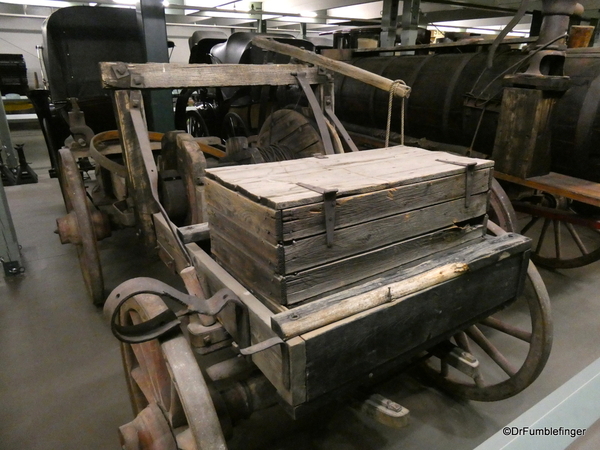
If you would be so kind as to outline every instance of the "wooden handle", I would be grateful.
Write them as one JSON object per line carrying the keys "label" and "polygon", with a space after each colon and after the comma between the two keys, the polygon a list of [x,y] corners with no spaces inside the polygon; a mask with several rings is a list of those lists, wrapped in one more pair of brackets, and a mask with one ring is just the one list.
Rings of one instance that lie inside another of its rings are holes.
{"label": "wooden handle", "polygon": [[[328,58],[290,45],[277,42],[273,40],[262,37],[254,37],[252,42],[259,47],[282,54],[287,55],[302,61],[307,62],[358,80],[370,85],[388,92],[392,89],[394,81],[346,63]],[[394,93],[398,97],[407,97],[410,93],[410,87],[401,84],[396,86]]]}

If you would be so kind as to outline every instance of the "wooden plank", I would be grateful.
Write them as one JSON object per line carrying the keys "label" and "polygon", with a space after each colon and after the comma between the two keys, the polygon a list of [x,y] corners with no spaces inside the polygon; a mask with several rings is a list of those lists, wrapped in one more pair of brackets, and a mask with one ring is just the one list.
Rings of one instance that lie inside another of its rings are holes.
{"label": "wooden plank", "polygon": [[[217,65],[205,64],[158,63],[130,64],[119,62],[100,62],[100,69],[104,88],[121,89],[173,89],[191,87],[225,87],[267,85],[272,86],[297,84],[297,78],[292,74],[301,71],[305,72],[309,83],[314,84],[326,82],[326,76],[318,73],[317,68],[310,68],[303,65],[282,64],[278,65],[222,64]],[[117,75],[119,70],[123,73]]]}
{"label": "wooden plank", "polygon": [[241,225],[252,234],[273,244],[278,244],[278,236],[282,235],[281,228],[281,213],[251,200],[244,196],[236,192],[222,186],[217,182],[207,178],[205,181],[205,194],[208,208],[215,211]]}
{"label": "wooden plank", "polygon": [[286,283],[280,275],[275,274],[273,268],[256,258],[254,254],[248,252],[245,247],[235,244],[221,234],[216,228],[211,233],[211,252],[217,261],[237,279],[250,290],[263,299],[271,300],[281,304],[286,304]]}
{"label": "wooden plank", "polygon": [[401,269],[391,276],[381,278],[376,281],[300,306],[272,317],[272,328],[283,338],[288,338],[305,333],[385,303],[390,303],[415,292],[478,269],[482,265],[491,264],[495,261],[529,249],[529,239],[516,235],[505,235],[500,238],[486,238],[468,246],[441,252],[434,258],[428,258],[419,265]]}
{"label": "wooden plank", "polygon": [[390,245],[370,252],[366,252],[355,256],[283,277],[286,284],[286,304],[290,305],[300,302],[313,299],[324,294],[336,292],[360,282],[366,282],[390,270],[406,265],[410,265],[425,258],[435,258],[438,253],[482,239],[485,230],[483,226],[461,228],[453,227]]}
{"label": "wooden plank", "polygon": [[285,256],[285,270],[282,274],[288,274],[378,248],[399,241],[447,227],[460,222],[486,214],[488,199],[487,193],[481,193],[471,197],[470,207],[466,208],[464,199],[456,200],[360,224],[335,231],[333,245],[327,248],[325,235],[318,235],[309,237],[284,246]]}
{"label": "wooden plank", "polygon": [[[425,182],[412,184],[360,195],[344,197],[337,200],[335,210],[336,218],[335,227],[338,229],[375,219],[464,197],[466,190],[464,173]],[[325,221],[322,204],[316,204],[282,210],[282,235],[278,237],[280,242],[295,240],[325,232]],[[476,194],[485,192],[489,189],[490,179],[490,171],[486,169],[474,172],[470,185],[471,193]]]}
{"label": "wooden plank", "polygon": [[[287,242],[325,232],[325,222],[322,203],[315,204],[277,211],[255,202],[245,196],[224,187],[213,180],[207,179],[207,202],[211,208],[234,221],[256,236],[274,245],[278,243]],[[336,201],[336,217],[335,228],[339,229],[362,222],[415,209],[450,200],[457,199],[465,196],[465,178],[464,173],[427,182],[413,184],[360,195],[340,198]],[[473,193],[481,193],[489,189],[489,169],[475,171],[470,185]]]}
{"label": "wooden plank", "polygon": [[178,273],[189,265],[187,259],[182,253],[169,226],[161,213],[157,213],[152,216],[157,242],[172,262],[170,265],[168,261],[164,261],[168,267]]}
{"label": "wooden plank", "polygon": [[289,368],[290,372],[289,376],[291,399],[290,405],[293,406],[300,405],[306,401],[306,361],[305,340],[299,337],[297,337],[287,341],[288,351]]}
{"label": "wooden plank", "polygon": [[[221,267],[207,254],[195,244],[187,244],[187,248],[192,256],[196,270],[200,277],[206,280],[209,286],[211,295],[223,288],[229,288],[247,305],[250,316],[251,340],[252,345],[277,335],[270,329],[270,319],[273,313],[263,304]],[[303,352],[303,348],[295,349],[296,346],[303,347],[303,340],[292,340],[286,343],[288,354],[294,355],[293,366],[296,370],[292,376],[286,376],[294,385],[286,385],[283,373],[290,373],[290,367],[284,367],[283,356],[281,346],[276,346],[252,355],[252,360],[277,390],[278,394],[289,404],[293,405],[304,401],[305,380],[301,377],[304,372],[300,369]],[[282,312],[286,309],[281,307]]]}
{"label": "wooden plank", "polygon": [[485,231],[483,226],[461,228],[454,227],[390,245],[379,249],[282,277],[273,273],[273,269],[246,252],[242,247],[234,245],[217,232],[212,232],[212,252],[216,259],[231,273],[264,301],[271,301],[285,305],[289,305],[313,299],[323,295],[339,291],[357,283],[365,282],[379,276],[385,272],[461,245],[481,239]]}
{"label": "wooden plank", "polygon": [[211,236],[214,231],[218,233],[225,239],[237,248],[242,249],[246,254],[251,255],[256,261],[260,261],[267,266],[271,268],[271,271],[280,274],[285,274],[285,258],[284,247],[278,244],[274,245],[256,236],[242,224],[241,225],[233,219],[223,215],[211,208],[208,212],[211,231]]}
{"label": "wooden plank", "polygon": [[549,127],[550,113],[556,99],[540,90],[520,88],[505,88],[503,92],[502,103],[492,157],[496,163],[495,168],[500,171],[515,176],[525,178],[547,174],[550,170],[550,132]]}
{"label": "wooden plank", "polygon": [[333,155],[322,158],[306,158],[297,160],[255,165],[251,167],[211,169],[207,171],[207,175],[224,185],[240,192],[274,209],[283,209],[320,202],[322,196],[297,184],[302,183],[323,188],[338,188],[338,197],[375,191],[453,175],[464,174],[466,168],[452,163],[477,163],[477,170],[493,167],[493,161],[471,159],[441,152],[435,152],[419,149],[396,147],[392,148]]}
{"label": "wooden plank", "polygon": [[489,315],[509,301],[517,294],[518,279],[526,267],[527,261],[517,254],[434,287],[406,297],[399,301],[382,305],[316,330],[302,335],[306,342],[307,400],[312,400],[358,377],[363,376],[384,363],[418,350],[427,348],[473,323]]}
{"label": "wooden plank", "polygon": [[[263,48],[295,58],[301,61],[307,62],[358,80],[370,85],[389,92],[392,88],[394,81],[360,68],[338,61],[286,44],[262,37],[257,36],[252,39],[253,44]],[[410,88],[405,85],[399,85],[394,91],[395,96],[400,97],[407,97],[410,92]]]}
{"label": "wooden plank", "polygon": [[546,175],[528,178],[523,178],[517,177],[496,171],[494,175],[496,178],[547,192],[592,205],[600,207],[600,183],[589,181],[553,172]]}

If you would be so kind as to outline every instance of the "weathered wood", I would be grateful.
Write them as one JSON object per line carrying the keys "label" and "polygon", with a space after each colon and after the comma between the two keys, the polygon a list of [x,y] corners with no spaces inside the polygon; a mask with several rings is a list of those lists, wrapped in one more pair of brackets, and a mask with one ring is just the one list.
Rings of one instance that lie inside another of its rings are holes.
{"label": "weathered wood", "polygon": [[527,261],[522,252],[510,257],[497,258],[501,255],[490,254],[489,265],[481,261],[473,269],[462,276],[403,298],[399,301],[387,303],[302,335],[306,345],[307,401],[313,399],[340,386],[356,377],[364,375],[381,365],[403,355],[410,355],[413,351],[427,348],[473,323],[488,316],[514,298],[517,294],[518,280],[527,266]]}
{"label": "weathered wood", "polygon": [[[389,79],[343,62],[334,60],[290,45],[274,41],[274,40],[256,36],[253,39],[253,44],[271,51],[290,56],[299,60],[320,66],[324,68],[358,80],[370,85],[388,92],[392,89],[393,81]],[[399,85],[395,90],[396,97],[407,97],[410,92],[410,88],[405,85]]]}
{"label": "weathered wood", "polygon": [[189,265],[186,257],[182,253],[169,226],[161,213],[155,213],[152,217],[158,246],[161,251],[159,255],[165,264],[176,273],[180,273],[185,268]]}
{"label": "weathered wood", "polygon": [[210,228],[208,222],[205,222],[177,228],[177,232],[180,238],[184,244],[201,241],[208,240],[210,239]]}
{"label": "weathered wood", "polygon": [[[238,193],[232,191],[207,178],[207,201],[211,208],[240,224],[257,236],[273,244],[291,241],[326,232],[322,203],[281,210],[274,210],[259,204]],[[338,229],[378,218],[464,197],[465,193],[465,174],[460,174],[425,182],[412,184],[370,193],[339,198],[336,202],[336,213],[335,228]],[[474,194],[485,192],[489,189],[490,171],[486,169],[475,171],[470,185]]]}
{"label": "weathered wood", "polygon": [[551,172],[546,175],[538,176],[525,179],[495,171],[496,178],[536,189],[592,205],[600,207],[600,183],[589,181],[553,172]]}
{"label": "weathered wood", "polygon": [[[299,338],[286,341],[287,348],[284,352],[291,356],[284,361],[281,346],[276,346],[252,355],[252,360],[278,391],[279,395],[290,405],[297,405],[305,401],[305,375],[303,358],[305,354],[303,349],[304,339]],[[270,327],[270,319],[273,313],[202,250],[195,244],[187,244],[187,248],[191,255],[196,269],[199,275],[206,279],[211,295],[223,288],[229,288],[247,305],[250,316],[251,343],[254,344],[276,336],[274,332]],[[227,328],[226,320],[230,321],[234,318],[224,319],[223,325]],[[285,378],[292,384],[287,386]],[[280,307],[281,311],[285,311],[285,307]],[[289,372],[293,369],[294,373]]]}
{"label": "weathered wood", "polygon": [[487,193],[472,196],[469,208],[464,205],[464,199],[456,200],[360,224],[335,231],[333,245],[328,249],[326,242],[325,235],[319,235],[306,238],[285,246],[285,273],[287,274],[313,267],[318,264],[333,261],[406,239],[449,226],[485,214],[487,207]]}
{"label": "weathered wood", "polygon": [[274,245],[256,237],[249,231],[232,220],[211,209],[209,213],[209,221],[213,230],[227,230],[227,235],[235,241],[235,246],[247,254],[254,255],[254,259],[273,269],[276,274],[286,275],[365,252],[453,225],[485,214],[487,207],[487,192],[472,197],[468,209],[464,204],[464,198],[366,222],[334,231],[332,247],[328,247],[324,233],[282,245]]}
{"label": "weathered wood", "polygon": [[192,136],[186,133],[181,133],[176,136],[176,153],[177,167],[184,183],[189,207],[186,223],[191,224],[203,223],[207,221],[206,204],[204,192],[203,180],[205,176],[206,162],[204,155],[199,146]]}
{"label": "weathered wood", "polygon": [[430,257],[435,259],[438,253],[482,239],[484,232],[483,226],[461,228],[453,227],[390,245],[385,247],[286,276],[281,276],[274,273],[272,268],[257,260],[253,254],[248,254],[233,243],[224,238],[217,232],[213,232],[211,236],[213,243],[212,250],[215,257],[220,263],[237,277],[239,281],[250,288],[264,301],[272,300],[284,305],[290,305],[317,298],[325,293],[333,293],[370,280],[389,270]]}
{"label": "weathered wood", "polygon": [[243,167],[229,167],[207,170],[207,176],[218,181],[222,184],[274,209],[282,209],[322,202],[322,195],[297,184],[301,183],[328,189],[333,188],[338,189],[338,197],[366,193],[465,173],[464,164],[477,163],[476,170],[491,169],[494,162],[463,157],[441,152],[433,152],[416,148],[399,146],[390,148],[333,155],[317,158],[309,158]]}
{"label": "weathered wood", "polygon": [[549,123],[551,110],[556,100],[556,96],[550,96],[540,89],[506,88],[503,92],[502,104],[492,157],[496,164],[496,170],[518,177],[525,178],[547,174],[550,170],[550,130]]}
{"label": "weathered wood", "polygon": [[422,259],[420,264],[401,268],[395,274],[377,279],[371,283],[367,283],[275,315],[272,319],[272,328],[283,338],[288,338],[308,332],[381,304],[395,301],[403,297],[476,269],[483,264],[491,264],[494,258],[499,259],[526,250],[529,244],[528,239],[512,235],[501,239],[492,239],[488,238],[470,242],[469,246],[445,250],[436,254],[435,258]]}
{"label": "weathered wood", "polygon": [[[121,89],[174,89],[192,87],[223,87],[267,85],[271,86],[286,85],[297,85],[297,78],[292,74],[303,70],[311,84],[317,84],[326,81],[326,76],[318,74],[317,68],[310,68],[303,65],[261,65],[239,64],[222,64],[216,65],[200,64],[159,63],[129,64],[118,62],[100,62],[100,69],[104,88]],[[117,73],[122,70],[122,74]]]}
{"label": "weathered wood", "polygon": [[140,144],[136,134],[129,110],[132,106],[130,95],[139,95],[139,108],[143,115],[144,109],[140,91],[121,91],[114,92],[113,101],[115,108],[120,140],[123,148],[123,157],[127,170],[129,191],[134,203],[134,211],[136,218],[136,225],[141,232],[141,237],[145,246],[148,251],[153,251],[156,246],[156,237],[153,226],[152,215],[159,210],[153,197],[151,183],[145,165]]}

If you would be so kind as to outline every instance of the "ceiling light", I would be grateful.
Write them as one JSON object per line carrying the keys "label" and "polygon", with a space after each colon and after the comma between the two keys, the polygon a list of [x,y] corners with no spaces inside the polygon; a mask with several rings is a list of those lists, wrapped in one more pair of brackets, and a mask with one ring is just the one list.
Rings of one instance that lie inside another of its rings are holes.
{"label": "ceiling light", "polygon": [[308,11],[304,11],[299,14],[303,17],[317,17],[318,14],[316,12]]}

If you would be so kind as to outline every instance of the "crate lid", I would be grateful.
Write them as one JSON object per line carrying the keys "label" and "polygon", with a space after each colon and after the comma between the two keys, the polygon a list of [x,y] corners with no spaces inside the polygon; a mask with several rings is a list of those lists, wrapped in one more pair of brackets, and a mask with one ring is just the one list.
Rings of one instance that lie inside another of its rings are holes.
{"label": "crate lid", "polygon": [[206,173],[208,177],[231,189],[235,190],[254,200],[275,209],[284,209],[323,201],[322,194],[308,187],[314,187],[326,190],[337,189],[337,197],[360,194],[425,181],[437,179],[466,172],[466,164],[475,164],[474,170],[489,169],[493,167],[493,161],[465,157],[443,152],[436,152],[408,146],[398,146],[381,149],[315,157],[279,162],[209,169]]}

